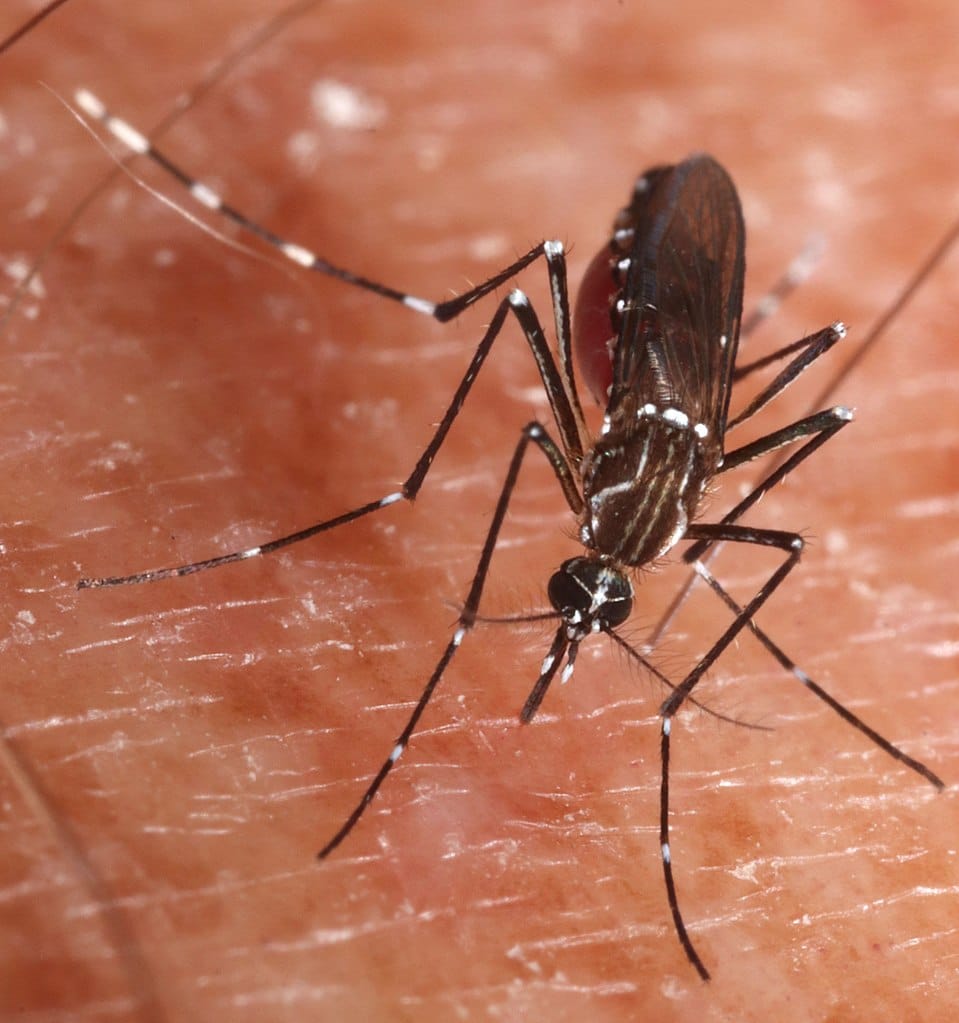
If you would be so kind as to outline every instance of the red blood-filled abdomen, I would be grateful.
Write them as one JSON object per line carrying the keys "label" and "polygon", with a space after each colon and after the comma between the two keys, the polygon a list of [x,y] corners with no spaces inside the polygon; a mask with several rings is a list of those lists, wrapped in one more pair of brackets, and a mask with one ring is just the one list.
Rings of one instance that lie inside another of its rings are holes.
{"label": "red blood-filled abdomen", "polygon": [[605,246],[589,264],[578,293],[573,318],[573,348],[577,368],[583,381],[599,405],[605,408],[612,381],[612,365],[611,346],[615,340],[610,318],[610,299],[617,287],[610,271],[610,250]]}

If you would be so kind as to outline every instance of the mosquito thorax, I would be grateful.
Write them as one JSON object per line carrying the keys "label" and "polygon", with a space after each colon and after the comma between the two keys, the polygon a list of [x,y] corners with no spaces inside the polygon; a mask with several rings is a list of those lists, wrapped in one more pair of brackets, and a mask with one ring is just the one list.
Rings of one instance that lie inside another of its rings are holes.
{"label": "mosquito thorax", "polygon": [[602,435],[584,460],[582,474],[586,509],[580,525],[580,540],[588,547],[621,564],[633,566],[645,565],[666,554],[682,537],[689,522],[693,519],[705,484],[708,459],[703,446],[703,432],[678,408],[647,403],[636,407],[627,401],[605,428]]}
{"label": "mosquito thorax", "polygon": [[615,628],[627,620],[632,610],[633,590],[630,580],[617,568],[598,558],[580,556],[566,560],[552,576],[548,585],[548,596],[555,610],[561,614],[568,624],[582,632],[597,631],[604,628]]}

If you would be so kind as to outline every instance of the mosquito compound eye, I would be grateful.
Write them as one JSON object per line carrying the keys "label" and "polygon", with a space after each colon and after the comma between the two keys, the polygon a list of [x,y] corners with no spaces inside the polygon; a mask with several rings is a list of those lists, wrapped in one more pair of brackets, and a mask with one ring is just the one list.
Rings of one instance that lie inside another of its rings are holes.
{"label": "mosquito compound eye", "polygon": [[632,610],[632,587],[628,579],[619,571],[601,562],[586,558],[574,558],[565,562],[551,578],[548,587],[548,594],[553,607],[569,621],[576,623],[597,621],[613,629],[627,620]]}
{"label": "mosquito compound eye", "polygon": [[597,612],[597,618],[605,622],[608,627],[614,629],[623,624],[630,616],[632,609],[632,591],[626,579],[621,577],[622,582],[626,584],[627,589],[618,588],[615,595],[611,595],[601,606]]}
{"label": "mosquito compound eye", "polygon": [[577,621],[582,621],[588,612],[591,604],[591,596],[570,572],[567,566],[572,563],[566,562],[560,569],[553,574],[548,583],[548,596],[555,610],[568,620]]}

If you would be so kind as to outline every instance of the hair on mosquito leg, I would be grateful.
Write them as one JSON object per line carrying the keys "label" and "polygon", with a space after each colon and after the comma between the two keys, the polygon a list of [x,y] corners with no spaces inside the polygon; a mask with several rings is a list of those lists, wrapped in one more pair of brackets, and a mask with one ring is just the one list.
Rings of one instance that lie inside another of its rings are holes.
{"label": "hair on mosquito leg", "polygon": [[[743,300],[745,229],[738,194],[726,170],[709,155],[695,154],[678,163],[653,167],[640,177],[615,221],[610,241],[589,263],[571,316],[564,247],[557,241],[543,241],[490,278],[457,297],[436,303],[343,268],[257,224],[177,164],[88,92],[79,89],[75,101],[88,116],[175,178],[199,203],[232,221],[297,264],[446,323],[542,258],[550,290],[556,351],[548,342],[539,315],[523,291],[515,287],[499,300],[446,410],[401,488],[279,538],[193,563],[79,581],[82,590],[163,580],[262,556],[416,498],[496,339],[514,320],[533,357],[550,409],[549,423],[531,420],[519,432],[469,586],[446,644],[388,755],[341,826],[318,853],[324,859],[347,838],[410,743],[422,716],[464,641],[477,623],[494,553],[530,449],[544,458],[577,525],[583,553],[565,560],[547,581],[555,633],[519,716],[524,723],[533,720],[555,678],[569,679],[582,643],[601,632],[659,679],[668,692],[660,707],[660,852],[668,907],[681,948],[702,979],[710,975],[683,916],[670,841],[670,761],[674,719],[704,676],[742,632],[752,632],[777,663],[869,740],[940,789],[944,783],[927,767],[890,743],[816,684],[761,628],[754,617],[796,567],[804,546],[798,531],[746,525],[741,520],[757,502],[853,420],[846,406],[823,407],[737,447],[728,443],[731,431],[754,417],[845,336],[843,324],[834,323],[749,364],[737,363]],[[679,683],[673,683],[619,635],[631,614],[638,571],[664,557],[682,541],[692,544],[683,555],[731,614],[731,622]],[[722,543],[766,548],[779,562],[748,602],[736,602],[705,566],[710,550]],[[715,478],[782,450],[783,457],[718,521],[698,521],[701,497]],[[734,387],[743,377],[776,361],[785,365],[739,412],[730,412]],[[579,395],[585,390],[606,410],[598,437],[588,430]],[[776,287],[784,295],[804,273],[805,262]]]}

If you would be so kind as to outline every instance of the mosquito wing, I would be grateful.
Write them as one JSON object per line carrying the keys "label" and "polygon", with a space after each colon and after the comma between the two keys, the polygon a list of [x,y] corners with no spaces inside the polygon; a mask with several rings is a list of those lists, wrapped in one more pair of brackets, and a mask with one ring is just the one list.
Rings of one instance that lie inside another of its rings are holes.
{"label": "mosquito wing", "polygon": [[613,386],[608,407],[612,410],[628,396],[627,405],[650,403],[683,411],[692,422],[704,424],[716,444],[722,444],[742,313],[745,233],[740,201],[729,174],[711,157],[700,153],[674,166],[655,168],[645,175],[621,221],[634,234],[623,293],[622,319],[613,357]]}

